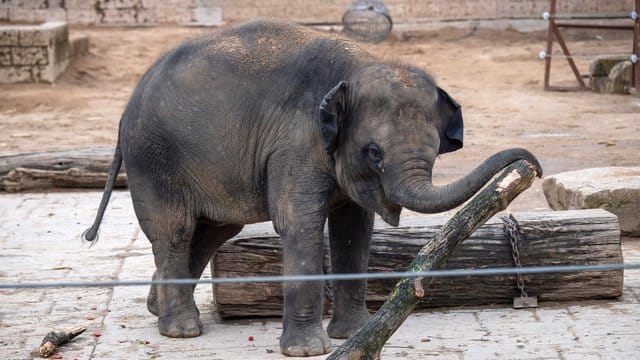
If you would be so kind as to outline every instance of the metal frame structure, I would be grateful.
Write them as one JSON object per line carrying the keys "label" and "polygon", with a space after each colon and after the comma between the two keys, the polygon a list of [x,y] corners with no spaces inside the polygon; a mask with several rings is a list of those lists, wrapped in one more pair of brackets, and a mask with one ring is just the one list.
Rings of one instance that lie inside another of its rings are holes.
{"label": "metal frame structure", "polygon": [[[632,69],[632,77],[631,86],[637,90],[640,85],[640,63],[637,59],[640,49],[640,19],[637,14],[640,10],[640,0],[635,0],[634,11],[627,14],[557,14],[556,9],[557,0],[550,0],[550,11],[542,17],[548,21],[547,47],[544,56],[545,63],[544,90],[572,90],[572,88],[554,87],[550,86],[550,74],[553,42],[555,37],[563,52],[563,56],[567,61],[573,72],[579,85],[578,90],[585,90],[590,89],[585,83],[577,67],[562,35],[559,28],[605,29],[612,30],[633,30],[633,39],[632,54],[636,54],[636,60],[633,64]],[[563,20],[608,19],[624,19],[625,17],[634,21],[633,25],[610,24],[578,23],[556,21],[556,19]]]}

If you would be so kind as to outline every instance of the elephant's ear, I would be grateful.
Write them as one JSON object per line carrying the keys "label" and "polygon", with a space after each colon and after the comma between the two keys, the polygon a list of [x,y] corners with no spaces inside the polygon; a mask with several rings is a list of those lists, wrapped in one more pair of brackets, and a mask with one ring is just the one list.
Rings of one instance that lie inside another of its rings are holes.
{"label": "elephant's ear", "polygon": [[321,136],[324,148],[329,154],[333,154],[336,149],[341,118],[343,117],[345,110],[345,102],[347,83],[344,81],[340,81],[337,85],[327,92],[322,99],[319,108],[319,112]]}
{"label": "elephant's ear", "polygon": [[463,121],[461,107],[448,93],[439,87],[437,88],[438,100],[437,104],[440,124],[439,123],[440,143],[439,154],[455,151],[463,147]]}

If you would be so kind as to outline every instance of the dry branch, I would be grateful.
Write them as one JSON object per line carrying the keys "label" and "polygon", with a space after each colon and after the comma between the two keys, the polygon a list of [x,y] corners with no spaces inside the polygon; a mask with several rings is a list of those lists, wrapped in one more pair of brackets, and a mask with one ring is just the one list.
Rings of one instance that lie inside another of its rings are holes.
{"label": "dry branch", "polygon": [[54,331],[49,332],[43,339],[41,344],[38,349],[38,355],[44,358],[48,357],[59,347],[67,343],[77,336],[83,333],[87,328],[87,326],[78,326],[74,327],[68,328],[58,332]]}
{"label": "dry branch", "polygon": [[[490,184],[479,193],[449,220],[437,235],[426,244],[418,253],[408,270],[414,272],[420,272],[440,268],[455,248],[493,215],[502,210],[519,194],[531,185],[536,175],[535,168],[525,161],[519,160],[508,167]],[[388,299],[378,311],[363,327],[360,331],[352,336],[326,359],[376,359],[385,343],[411,313],[418,302],[420,293],[428,291],[431,279],[424,279],[420,286],[416,287],[413,279],[402,279],[391,293]]]}
{"label": "dry branch", "polygon": [[[28,190],[41,190],[55,187],[66,188],[103,188],[110,168],[113,156],[113,149],[97,148],[24,154],[0,157],[0,190],[11,192],[16,192]],[[117,187],[126,187],[126,175],[122,169],[116,182]]]}

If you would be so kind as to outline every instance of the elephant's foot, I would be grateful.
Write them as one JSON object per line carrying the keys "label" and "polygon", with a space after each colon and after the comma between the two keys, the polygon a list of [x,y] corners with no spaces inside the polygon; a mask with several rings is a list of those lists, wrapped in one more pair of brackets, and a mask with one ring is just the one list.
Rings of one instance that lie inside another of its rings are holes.
{"label": "elephant's foot", "polygon": [[282,335],[280,341],[280,347],[282,354],[289,356],[300,356],[298,357],[321,355],[331,352],[331,343],[329,338],[325,332],[321,327],[313,327],[308,329],[299,329],[301,328],[287,329]]}
{"label": "elephant's foot", "polygon": [[156,316],[158,316],[160,312],[159,309],[158,299],[157,286],[152,284],[147,298],[147,308],[149,312]]}
{"label": "elephant's foot", "polygon": [[179,338],[198,337],[201,333],[202,324],[199,318],[199,312],[195,306],[194,307],[186,311],[178,313],[170,313],[159,317],[158,322],[159,332],[163,335],[170,337]]}
{"label": "elephant's foot", "polygon": [[334,314],[327,328],[327,333],[331,338],[340,339],[346,339],[358,331],[368,320],[371,317],[366,309],[362,309],[361,311],[354,311],[348,314],[339,317]]}

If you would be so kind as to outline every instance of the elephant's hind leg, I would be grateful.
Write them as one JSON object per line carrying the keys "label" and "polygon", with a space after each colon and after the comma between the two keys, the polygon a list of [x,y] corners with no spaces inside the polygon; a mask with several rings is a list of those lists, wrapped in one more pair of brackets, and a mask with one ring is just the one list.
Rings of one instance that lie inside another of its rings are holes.
{"label": "elephant's hind leg", "polygon": [[235,224],[222,224],[211,221],[207,219],[203,219],[198,221],[195,234],[194,234],[191,246],[191,254],[189,267],[192,278],[199,278],[213,256],[222,244],[236,235],[242,230],[243,225]]}
{"label": "elephant's hind leg", "polygon": [[[178,207],[165,206],[161,209],[153,209],[153,213],[139,203],[136,212],[140,220],[140,226],[151,242],[156,268],[153,279],[166,280],[192,277],[190,271],[190,248],[197,224],[196,219],[191,217],[185,210]],[[199,314],[194,302],[192,285],[157,285],[152,287],[147,301],[149,310],[158,315],[158,326],[161,334],[171,337],[194,337],[200,335],[201,329]],[[151,212],[152,216],[145,216]]]}
{"label": "elephant's hind leg", "polygon": [[[206,266],[217,250],[223,243],[240,232],[243,226],[235,224],[221,224],[213,222],[207,219],[200,219],[197,223],[190,247],[189,270],[190,278],[200,278],[200,277]],[[155,315],[159,315],[158,295],[157,286],[151,286],[147,301],[148,310]],[[154,272],[154,280],[158,277]],[[192,292],[196,287],[192,286]]]}

